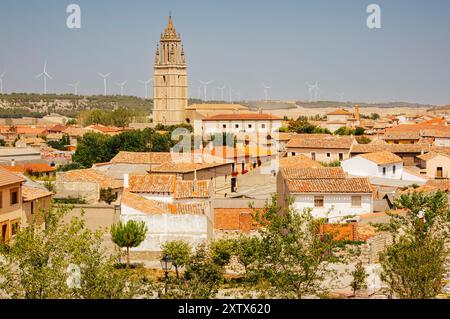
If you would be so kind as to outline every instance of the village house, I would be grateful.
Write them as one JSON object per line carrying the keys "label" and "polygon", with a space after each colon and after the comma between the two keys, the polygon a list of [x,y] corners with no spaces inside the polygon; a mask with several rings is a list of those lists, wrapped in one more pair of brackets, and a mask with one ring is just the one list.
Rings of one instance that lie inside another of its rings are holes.
{"label": "village house", "polygon": [[386,151],[393,153],[401,158],[403,162],[404,166],[414,166],[418,163],[416,157],[429,151],[430,146],[423,144],[400,144],[373,143],[369,144],[357,144],[353,145],[350,151],[350,156],[352,157],[357,156],[362,154]]}
{"label": "village house", "polygon": [[155,166],[165,163],[169,163],[173,161],[173,153],[167,152],[131,152],[121,151],[107,163],[97,163],[93,165],[93,168],[115,179],[122,180],[125,173],[126,174],[144,174],[151,170]]}
{"label": "village house", "polygon": [[49,210],[51,206],[51,201],[52,193],[48,191],[45,187],[41,186],[36,183],[27,181],[25,185],[23,185],[22,192],[23,210],[24,214],[23,215],[25,219],[21,225],[28,225],[32,223],[43,223],[42,215],[40,218],[36,218],[40,212]]}
{"label": "village house", "polygon": [[202,118],[202,127],[200,135],[205,137],[209,135],[227,133],[244,133],[269,134],[278,131],[282,125],[282,119],[271,114],[257,113],[238,113],[234,114],[219,114]]}
{"label": "village house", "polygon": [[292,136],[287,145],[287,152],[288,156],[304,155],[316,161],[328,163],[335,161],[342,161],[350,157],[350,149],[357,143],[354,137],[348,136],[330,136],[304,137],[300,134]]}
{"label": "village house", "polygon": [[277,178],[277,192],[281,202],[285,208],[290,203],[292,208],[300,212],[306,209],[310,209],[313,216],[317,218],[325,218],[330,222],[339,222],[345,217],[364,214],[373,212],[372,188],[367,178],[347,178],[342,168],[319,168],[307,169],[281,168]]}
{"label": "village house", "polygon": [[121,133],[123,130],[120,128],[112,126],[106,126],[99,124],[94,124],[96,125],[91,125],[84,128],[86,131],[95,133],[99,133],[112,136]]}
{"label": "village house", "polygon": [[4,242],[13,237],[21,225],[23,213],[22,204],[22,185],[25,179],[17,175],[0,168],[0,242]]}
{"label": "village house", "polygon": [[41,161],[41,154],[39,149],[28,147],[24,148],[6,147],[0,147],[0,164],[12,165],[12,162],[18,163],[22,162],[26,162]]}
{"label": "village house", "polygon": [[326,114],[327,118],[326,123],[322,126],[330,131],[334,132],[340,128],[345,127],[354,128],[360,125],[360,120],[359,107],[355,107],[355,112],[354,114],[344,109],[337,109],[333,111]]}
{"label": "village house", "polygon": [[197,180],[185,181],[177,179],[175,175],[148,174],[124,176],[124,193],[121,200],[121,213],[120,218],[124,223],[129,220],[144,221],[148,228],[148,232],[146,238],[142,244],[133,250],[139,252],[157,252],[161,250],[161,245],[167,241],[184,240],[195,246],[212,238],[214,218],[212,208],[211,199],[212,195],[211,182],[207,180]]}
{"label": "village house", "polygon": [[11,165],[2,165],[0,162],[0,167],[11,172],[25,174],[36,177],[41,177],[43,176],[50,177],[55,175],[56,168],[49,165],[45,163],[16,163],[12,160]]}
{"label": "village house", "polygon": [[117,200],[119,200],[123,189],[123,183],[101,172],[91,168],[92,169],[86,169],[74,170],[66,172],[57,172],[56,177],[55,189],[56,193],[55,197],[60,198],[79,198],[91,204],[101,202],[101,192],[110,188],[115,196]]}
{"label": "village house", "polygon": [[417,158],[419,161],[419,167],[424,170],[426,176],[431,179],[446,179],[450,178],[450,148],[445,149],[435,149],[425,154],[417,156]]}

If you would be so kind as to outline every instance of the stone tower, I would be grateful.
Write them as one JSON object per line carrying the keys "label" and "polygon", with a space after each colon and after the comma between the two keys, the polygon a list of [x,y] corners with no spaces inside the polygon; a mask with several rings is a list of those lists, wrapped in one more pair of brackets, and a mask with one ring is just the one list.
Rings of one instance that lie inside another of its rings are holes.
{"label": "stone tower", "polygon": [[180,34],[176,33],[171,16],[169,16],[168,24],[163,34],[161,34],[160,43],[157,47],[154,68],[153,93],[153,123],[158,124],[170,125],[185,123],[185,114],[188,102],[187,68],[185,58],[184,49],[181,42]]}

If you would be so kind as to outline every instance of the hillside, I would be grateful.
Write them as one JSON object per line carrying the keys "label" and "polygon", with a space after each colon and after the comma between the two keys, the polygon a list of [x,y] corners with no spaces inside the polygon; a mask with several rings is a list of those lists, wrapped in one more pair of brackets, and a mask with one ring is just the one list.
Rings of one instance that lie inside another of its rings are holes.
{"label": "hillside", "polygon": [[14,93],[12,94],[0,94],[0,117],[18,117],[22,116],[41,117],[46,114],[55,113],[68,116],[74,116],[80,111],[88,109],[115,109],[121,107],[138,110],[151,111],[153,104],[152,100],[144,99],[133,96],[96,96],[78,96],[71,94],[48,94],[44,95],[40,94]]}

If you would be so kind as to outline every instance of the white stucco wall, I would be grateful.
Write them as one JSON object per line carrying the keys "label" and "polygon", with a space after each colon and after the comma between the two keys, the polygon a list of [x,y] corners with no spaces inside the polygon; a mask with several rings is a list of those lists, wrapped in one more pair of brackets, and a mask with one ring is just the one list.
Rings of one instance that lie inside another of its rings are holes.
{"label": "white stucco wall", "polygon": [[[378,165],[375,163],[360,156],[356,156],[341,162],[341,166],[345,172],[351,175],[362,176],[375,177],[395,179],[401,179],[403,172],[403,163],[390,164],[384,165]],[[386,168],[386,175],[383,174],[383,168]],[[394,166],[396,166],[395,173],[394,172]]]}
{"label": "white stucco wall", "polygon": [[[281,120],[238,120],[227,121],[223,120],[224,121],[203,121],[203,134],[210,134],[226,132],[238,133],[241,132],[256,133],[254,132],[263,133],[271,133],[277,131],[281,126]],[[223,127],[225,124],[225,128]]]}
{"label": "white stucco wall", "polygon": [[193,247],[209,239],[211,223],[208,219],[208,215],[189,215],[167,214],[160,214],[148,215],[122,204],[121,207],[121,215],[120,220],[125,223],[129,220],[140,221],[144,221],[149,229],[145,240],[140,246],[132,249],[135,251],[153,251],[151,252],[161,251],[161,246],[165,241],[181,240],[188,241]]}
{"label": "white stucco wall", "polygon": [[446,138],[436,137],[434,143],[435,146],[444,146],[449,147],[450,145],[450,138]]}
{"label": "white stucco wall", "polygon": [[[292,195],[294,199],[293,208],[300,212],[307,208],[311,208],[313,216],[317,218],[328,218],[332,221],[337,218],[349,215],[359,215],[373,212],[372,194],[296,194]],[[314,196],[324,196],[324,207],[319,208],[314,207]],[[352,203],[351,196],[361,196],[361,207],[352,207]]]}

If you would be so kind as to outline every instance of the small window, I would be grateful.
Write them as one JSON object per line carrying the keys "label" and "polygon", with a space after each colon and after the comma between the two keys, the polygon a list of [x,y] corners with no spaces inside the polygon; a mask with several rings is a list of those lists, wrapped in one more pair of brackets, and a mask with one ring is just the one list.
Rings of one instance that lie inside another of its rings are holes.
{"label": "small window", "polygon": [[314,199],[314,207],[324,207],[324,197],[322,196],[315,196]]}
{"label": "small window", "polygon": [[361,196],[352,196],[351,201],[352,199],[352,207],[361,207],[361,200],[362,202]]}
{"label": "small window", "polygon": [[316,160],[316,153],[314,152],[312,152],[311,155],[312,160]]}
{"label": "small window", "polygon": [[396,165],[394,165],[393,168],[393,174],[397,173],[396,172]]}
{"label": "small window", "polygon": [[14,236],[16,235],[19,229],[19,222],[14,222],[12,223],[11,224],[11,235]]}
{"label": "small window", "polygon": [[296,156],[296,152],[291,152],[291,156]]}
{"label": "small window", "polygon": [[31,214],[34,214],[34,201],[31,201],[30,206],[30,210]]}
{"label": "small window", "polygon": [[265,124],[261,124],[261,128],[263,129],[267,127],[266,126]]}
{"label": "small window", "polygon": [[14,205],[18,203],[18,189],[16,188],[11,190],[11,197],[10,202],[11,200],[11,205]]}
{"label": "small window", "polygon": [[235,124],[235,128],[238,129],[239,128],[239,124]]}
{"label": "small window", "polygon": [[331,156],[331,154],[329,153],[327,153],[327,158],[330,158]]}
{"label": "small window", "polygon": [[248,128],[252,128],[252,124],[248,124]]}
{"label": "small window", "polygon": [[343,159],[343,153],[339,153],[339,161],[342,161]]}
{"label": "small window", "polygon": [[386,174],[386,167],[383,167],[382,172],[383,170],[383,176],[387,175]]}
{"label": "small window", "polygon": [[226,124],[223,124],[223,127],[224,129],[228,127],[227,126]]}

